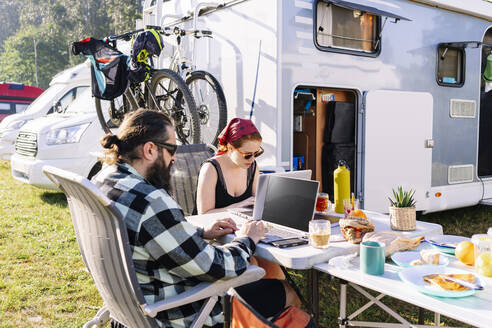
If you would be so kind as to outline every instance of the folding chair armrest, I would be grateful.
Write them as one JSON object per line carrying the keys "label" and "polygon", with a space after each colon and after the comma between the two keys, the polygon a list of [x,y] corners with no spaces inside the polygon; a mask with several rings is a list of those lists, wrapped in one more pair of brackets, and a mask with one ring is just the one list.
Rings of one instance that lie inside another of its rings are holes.
{"label": "folding chair armrest", "polygon": [[180,294],[153,304],[148,304],[142,307],[145,314],[151,317],[155,317],[158,312],[177,307],[217,295],[224,295],[230,288],[234,288],[260,279],[265,275],[265,271],[261,268],[256,266],[249,266],[247,270],[239,276],[234,278],[220,280],[213,283],[203,282]]}

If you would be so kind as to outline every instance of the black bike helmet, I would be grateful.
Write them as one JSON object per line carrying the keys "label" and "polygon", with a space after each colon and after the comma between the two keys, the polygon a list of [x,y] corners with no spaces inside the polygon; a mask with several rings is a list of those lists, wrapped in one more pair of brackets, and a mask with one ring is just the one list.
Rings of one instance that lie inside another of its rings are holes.
{"label": "black bike helmet", "polygon": [[153,29],[149,29],[139,34],[135,40],[133,44],[131,57],[135,63],[142,62],[146,62],[148,56],[159,56],[164,46],[162,37],[159,32]]}

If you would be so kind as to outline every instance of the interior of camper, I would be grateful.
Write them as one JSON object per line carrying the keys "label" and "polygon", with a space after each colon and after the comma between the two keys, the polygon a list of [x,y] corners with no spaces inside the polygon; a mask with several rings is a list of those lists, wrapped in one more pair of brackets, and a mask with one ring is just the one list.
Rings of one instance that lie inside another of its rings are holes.
{"label": "interior of camper", "polygon": [[357,128],[357,94],[351,90],[334,89],[308,86],[300,86],[295,89],[293,97],[293,136],[293,165],[294,169],[311,169],[313,173],[313,178],[320,182],[320,190],[329,194],[330,199],[333,200],[333,172],[337,168],[339,161],[344,161],[351,173],[351,192],[355,192],[356,180]]}
{"label": "interior of camper", "polygon": [[480,104],[479,141],[478,164],[478,177],[492,177],[492,147],[491,143],[492,137],[492,60],[492,28],[489,28],[484,37],[482,49],[482,60],[481,75],[482,79],[481,83]]}

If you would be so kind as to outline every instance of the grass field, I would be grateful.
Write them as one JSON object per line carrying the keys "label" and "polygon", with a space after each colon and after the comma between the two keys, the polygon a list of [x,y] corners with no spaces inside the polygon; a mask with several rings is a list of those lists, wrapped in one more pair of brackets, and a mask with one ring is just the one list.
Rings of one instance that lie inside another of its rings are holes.
{"label": "grass field", "polygon": [[[0,160],[0,327],[80,327],[94,315],[102,302],[91,279],[85,271],[78,249],[71,223],[70,215],[64,195],[60,192],[44,191],[18,182],[11,177],[9,163]],[[492,208],[481,206],[429,214],[421,217],[421,220],[442,224],[445,233],[469,236],[475,233],[484,233],[492,223]],[[327,275],[321,275],[320,283],[321,315],[320,327],[337,327],[338,305],[338,282],[329,280]],[[385,296],[383,302],[397,308],[405,318],[417,321],[418,308]],[[371,308],[359,316],[360,320],[379,320],[393,322],[384,312]],[[367,302],[361,297],[349,288],[348,302],[349,314],[356,306]],[[300,286],[304,286],[305,280],[304,271],[292,272]],[[443,318],[447,325],[463,326],[461,323]],[[429,324],[433,318],[432,314],[426,312],[426,320]]]}

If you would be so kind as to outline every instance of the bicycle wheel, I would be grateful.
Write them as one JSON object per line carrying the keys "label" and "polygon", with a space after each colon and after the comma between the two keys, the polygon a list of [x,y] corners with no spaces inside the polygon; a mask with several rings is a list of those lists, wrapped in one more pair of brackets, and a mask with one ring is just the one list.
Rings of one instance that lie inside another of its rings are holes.
{"label": "bicycle wheel", "polygon": [[151,94],[148,95],[147,104],[151,108],[165,111],[173,120],[178,140],[183,144],[193,144],[200,143],[200,128],[198,114],[197,114],[195,102],[184,80],[172,70],[165,69],[161,69],[153,72],[151,80]]}
{"label": "bicycle wheel", "polygon": [[137,107],[134,97],[129,89],[127,89],[124,94],[112,100],[104,100],[94,97],[95,101],[96,111],[98,118],[100,124],[105,133],[113,133],[113,129],[118,128],[121,123],[123,119],[125,114],[131,111],[136,109]]}
{"label": "bicycle wheel", "polygon": [[217,138],[220,133],[227,124],[227,108],[225,96],[222,88],[219,82],[212,74],[205,71],[194,71],[187,77],[186,82],[192,94],[197,106],[198,115],[200,122],[201,142],[216,146],[218,142]]}

